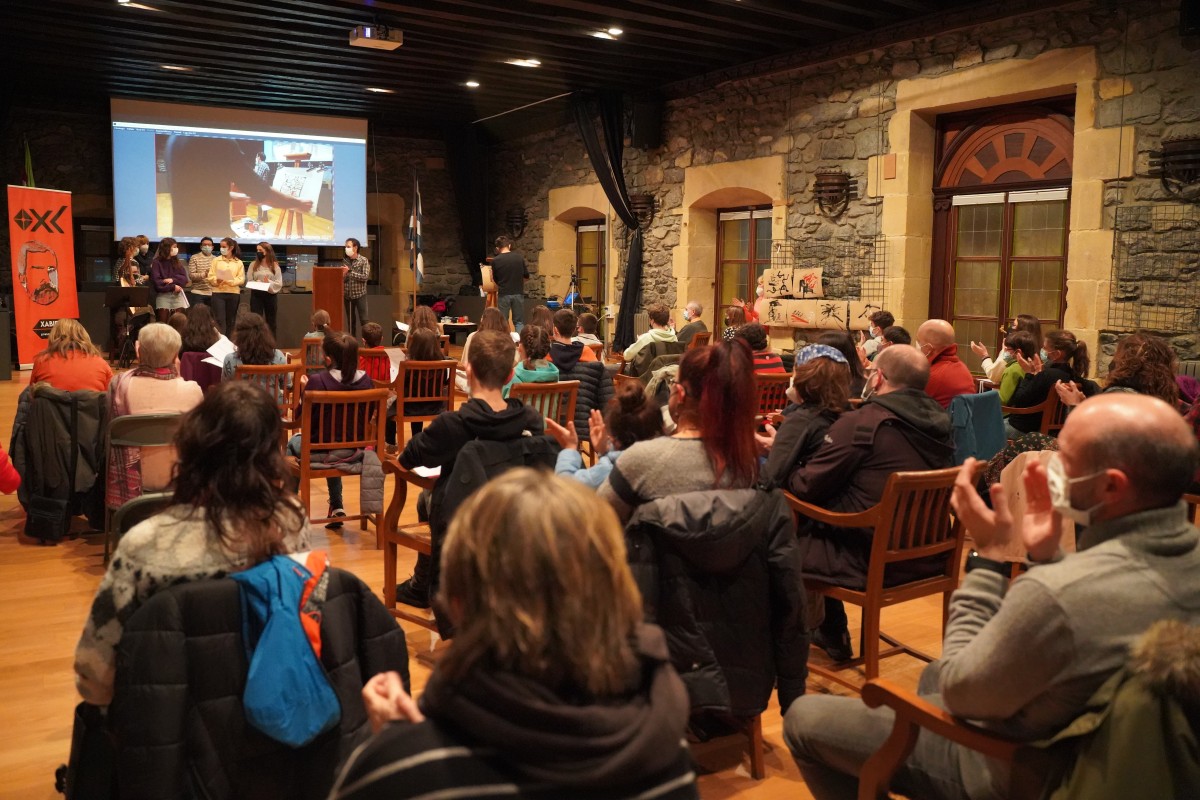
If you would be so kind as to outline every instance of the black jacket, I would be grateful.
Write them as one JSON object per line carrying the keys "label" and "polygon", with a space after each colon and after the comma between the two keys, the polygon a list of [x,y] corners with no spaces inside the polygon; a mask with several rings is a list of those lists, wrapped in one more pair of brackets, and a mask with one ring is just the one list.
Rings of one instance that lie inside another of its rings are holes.
{"label": "black jacket", "polygon": [[805,692],[809,638],[806,630],[800,555],[795,539],[793,516],[781,492],[766,493],[747,489],[691,492],[650,501],[639,506],[625,529],[630,565],[643,596],[647,619],[665,629],[672,662],[687,686],[692,710],[724,713],[748,718],[764,711],[777,680],[781,710]]}
{"label": "black jacket", "polygon": [[116,738],[118,782],[123,800],[160,800],[202,798],[209,800],[255,800],[326,798],[339,766],[371,733],[360,695],[365,682],[380,671],[397,670],[408,688],[408,655],[403,631],[368,588],[349,572],[332,568],[321,624],[321,662],[341,705],[341,722],[305,747],[293,750],[248,726],[241,706],[248,664],[243,644],[240,596],[236,583],[229,579],[189,583],[155,593],[127,622],[117,650],[115,694],[108,717]]}
{"label": "black jacket", "polygon": [[[827,442],[806,463],[792,471],[787,488],[800,499],[836,512],[850,513],[864,511],[880,502],[887,480],[893,472],[941,469],[953,465],[954,448],[950,417],[946,410],[924,392],[912,389],[900,389],[872,399],[857,410],[845,413],[827,429]],[[863,587],[868,566],[872,530],[835,528],[803,520],[800,541],[805,575],[853,588]],[[889,572],[889,581],[907,580],[909,576]]]}
{"label": "black jacket", "polygon": [[[1085,396],[1090,397],[1096,393],[1097,387],[1094,382],[1073,376],[1069,362],[1058,362],[1044,366],[1041,372],[1023,377],[1017,386],[1008,404],[1011,407],[1025,408],[1038,405],[1045,401],[1057,382],[1061,381],[1065,383],[1077,382]],[[1041,431],[1042,413],[1035,414],[1009,414],[1008,419],[1013,428],[1024,433]]]}
{"label": "black jacket", "polygon": [[602,362],[579,362],[568,368],[560,365],[556,356],[555,363],[560,372],[559,381],[579,380],[579,384],[574,417],[576,431],[580,440],[590,440],[590,431],[589,414],[592,409],[597,409],[603,413],[614,394],[613,380]]}
{"label": "black jacket", "polygon": [[828,429],[839,415],[824,408],[807,404],[801,405],[792,403],[783,410],[784,421],[779,427],[767,460],[760,472],[760,486],[769,490],[785,486],[791,472],[805,463],[823,445]]}

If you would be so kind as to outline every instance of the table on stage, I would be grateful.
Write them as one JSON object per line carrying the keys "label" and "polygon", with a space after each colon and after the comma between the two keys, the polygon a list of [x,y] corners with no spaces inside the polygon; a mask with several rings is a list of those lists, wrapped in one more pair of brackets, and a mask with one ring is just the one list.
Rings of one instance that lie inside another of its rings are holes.
{"label": "table on stage", "polygon": [[470,322],[442,322],[441,326],[445,334],[449,336],[451,344],[457,344],[456,336],[460,334],[468,335],[477,328],[477,324]]}

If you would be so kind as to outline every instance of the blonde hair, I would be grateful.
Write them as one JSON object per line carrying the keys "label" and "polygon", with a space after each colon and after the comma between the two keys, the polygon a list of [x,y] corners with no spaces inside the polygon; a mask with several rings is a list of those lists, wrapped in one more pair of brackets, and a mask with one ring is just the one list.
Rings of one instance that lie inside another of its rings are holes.
{"label": "blonde hair", "polygon": [[638,665],[631,640],[643,614],[641,598],[627,564],[623,532],[612,508],[580,483],[527,468],[518,468],[488,482],[459,508],[452,521],[442,554],[438,603],[450,612],[458,629],[450,647],[436,668],[449,680],[465,679],[475,667],[500,669],[528,677],[553,690],[596,697],[620,695],[638,680]]}
{"label": "blonde hair", "polygon": [[70,352],[77,352],[91,356],[100,356],[100,351],[93,343],[85,328],[75,319],[69,318],[62,318],[55,323],[48,336],[46,349],[37,357],[44,358],[55,356],[66,358]]}

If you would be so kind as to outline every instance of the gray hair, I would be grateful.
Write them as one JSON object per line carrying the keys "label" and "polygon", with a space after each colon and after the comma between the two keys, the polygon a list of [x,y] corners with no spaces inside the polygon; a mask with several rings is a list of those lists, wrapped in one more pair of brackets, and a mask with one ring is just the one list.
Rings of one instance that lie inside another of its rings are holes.
{"label": "gray hair", "polygon": [[182,343],[180,333],[170,325],[159,323],[151,323],[142,328],[138,336],[137,345],[139,362],[143,365],[154,368],[166,367],[172,364],[178,356]]}
{"label": "gray hair", "polygon": [[703,312],[703,307],[701,303],[694,300],[692,300],[687,303],[686,308],[694,312],[695,316],[701,316]]}

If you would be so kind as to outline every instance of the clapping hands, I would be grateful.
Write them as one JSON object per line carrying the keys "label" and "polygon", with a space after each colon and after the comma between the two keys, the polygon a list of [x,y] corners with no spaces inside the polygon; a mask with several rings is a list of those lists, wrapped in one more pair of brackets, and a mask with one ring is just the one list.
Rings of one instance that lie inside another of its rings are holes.
{"label": "clapping hands", "polygon": [[405,690],[399,674],[393,671],[375,674],[364,686],[362,694],[365,709],[373,732],[377,732],[387,723],[393,721],[422,722],[425,718],[414,700]]}

